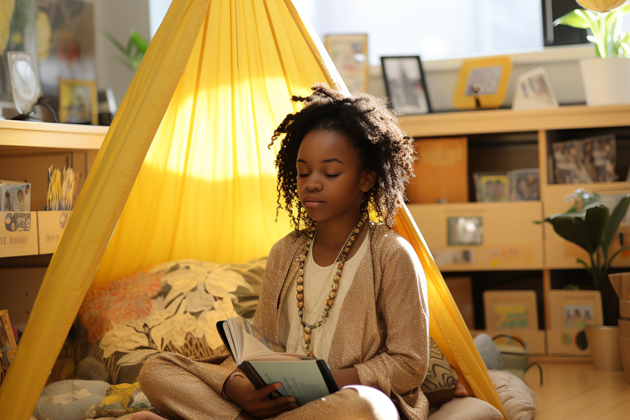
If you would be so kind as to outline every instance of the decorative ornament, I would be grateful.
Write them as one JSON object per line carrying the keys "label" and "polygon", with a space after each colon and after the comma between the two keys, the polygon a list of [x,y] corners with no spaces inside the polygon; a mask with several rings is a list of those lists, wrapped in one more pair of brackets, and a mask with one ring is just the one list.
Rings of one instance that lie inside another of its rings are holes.
{"label": "decorative ornament", "polygon": [[303,286],[305,270],[304,270],[306,258],[308,255],[311,244],[313,242],[315,233],[315,227],[308,228],[307,233],[308,238],[305,243],[303,251],[298,258],[299,262],[298,277],[296,281],[296,296],[298,311],[303,329],[303,347],[308,357],[315,357],[311,348],[311,332],[327,322],[330,311],[334,304],[344,264],[352,247],[368,217],[367,211],[362,216],[356,227],[352,230],[335,261],[332,268],[336,265],[337,270],[332,283],[326,304],[317,322],[311,325],[306,323],[303,316],[304,300],[304,286]]}

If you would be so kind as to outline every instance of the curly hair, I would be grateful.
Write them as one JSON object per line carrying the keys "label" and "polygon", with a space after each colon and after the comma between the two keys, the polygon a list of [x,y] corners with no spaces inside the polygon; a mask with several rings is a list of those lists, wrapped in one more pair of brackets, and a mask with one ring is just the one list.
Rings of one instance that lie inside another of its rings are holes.
{"label": "curly hair", "polygon": [[275,162],[278,172],[278,193],[276,214],[283,208],[288,211],[294,230],[311,226],[313,222],[308,216],[298,196],[296,162],[299,148],[305,136],[312,131],[321,130],[342,134],[351,139],[353,147],[357,150],[362,169],[371,170],[376,173],[376,184],[364,197],[361,210],[368,209],[378,215],[378,219],[391,228],[395,223],[394,219],[398,209],[404,203],[405,186],[413,175],[413,164],[416,159],[415,141],[400,129],[395,113],[388,109],[386,101],[367,94],[359,93],[347,96],[323,84],[317,84],[311,87],[313,93],[307,97],[293,96],[292,101],[305,103],[303,109],[286,117],[274,132],[269,148],[284,134]]}

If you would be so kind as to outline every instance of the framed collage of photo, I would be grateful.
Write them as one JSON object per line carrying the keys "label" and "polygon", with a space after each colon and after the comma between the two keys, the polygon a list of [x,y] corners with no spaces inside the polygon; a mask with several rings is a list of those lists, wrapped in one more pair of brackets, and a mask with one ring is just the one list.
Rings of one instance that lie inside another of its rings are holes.
{"label": "framed collage of photo", "polygon": [[517,291],[485,291],[483,295],[486,329],[491,330],[499,330],[509,328],[538,329],[538,316],[537,309],[536,292],[532,290],[521,290]]}
{"label": "framed collage of photo", "polygon": [[392,108],[396,111],[408,115],[425,114],[431,112],[431,107],[424,74],[419,56],[393,56],[391,57],[381,57],[382,69],[387,95],[391,102]]}
{"label": "framed collage of photo", "polygon": [[579,290],[553,290],[549,292],[549,303],[551,319],[551,329],[578,328],[583,328],[590,324],[599,325],[603,325],[603,316],[601,295],[599,291]]}
{"label": "framed collage of photo", "polygon": [[503,103],[505,99],[510,75],[513,65],[510,57],[505,56],[494,57],[464,61],[460,71],[453,99],[454,106],[459,109],[499,108]]}
{"label": "framed collage of photo", "polygon": [[98,125],[98,106],[96,82],[92,80],[79,80],[61,79],[59,82],[59,95],[60,107],[59,118],[60,122]]}
{"label": "framed collage of photo", "polygon": [[347,87],[351,93],[358,92],[368,92],[369,65],[368,58],[368,34],[344,34],[342,35],[326,35],[324,38],[324,45],[335,66]]}

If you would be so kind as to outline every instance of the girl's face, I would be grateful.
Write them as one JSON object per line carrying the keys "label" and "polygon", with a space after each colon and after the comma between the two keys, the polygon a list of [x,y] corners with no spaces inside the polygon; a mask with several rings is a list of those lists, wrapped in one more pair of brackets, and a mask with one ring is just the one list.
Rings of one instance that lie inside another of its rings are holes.
{"label": "girl's face", "polygon": [[305,136],[299,148],[296,165],[298,175],[297,179],[298,195],[310,218],[318,222],[326,221],[345,216],[358,217],[363,194],[371,189],[375,183],[375,175],[373,171],[362,170],[357,151],[352,147],[350,139],[345,135],[320,129],[309,133]]}

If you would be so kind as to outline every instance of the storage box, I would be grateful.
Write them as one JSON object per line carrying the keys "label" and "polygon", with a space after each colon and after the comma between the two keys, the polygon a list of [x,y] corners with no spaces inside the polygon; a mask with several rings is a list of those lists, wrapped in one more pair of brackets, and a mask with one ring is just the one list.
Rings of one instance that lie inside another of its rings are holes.
{"label": "storage box", "polygon": [[54,253],[72,211],[39,211],[37,213],[39,229],[39,254],[49,254]]}
{"label": "storage box", "polygon": [[29,183],[12,181],[0,180],[0,211],[23,212],[30,212],[31,194],[31,184]]}
{"label": "storage box", "polygon": [[0,227],[0,257],[22,256],[27,255],[38,255],[37,218],[34,213],[26,212],[0,212],[0,217],[4,222]]}
{"label": "storage box", "polygon": [[547,343],[548,355],[553,356],[590,356],[591,352],[587,345],[586,337],[584,329],[576,328],[561,328],[557,329],[551,329],[547,330]]}
{"label": "storage box", "polygon": [[468,179],[467,174],[468,166],[467,137],[459,138],[423,139],[415,141],[418,158],[414,165],[415,177],[411,179],[406,191],[407,198],[411,204],[430,203],[464,203],[468,201]]}

